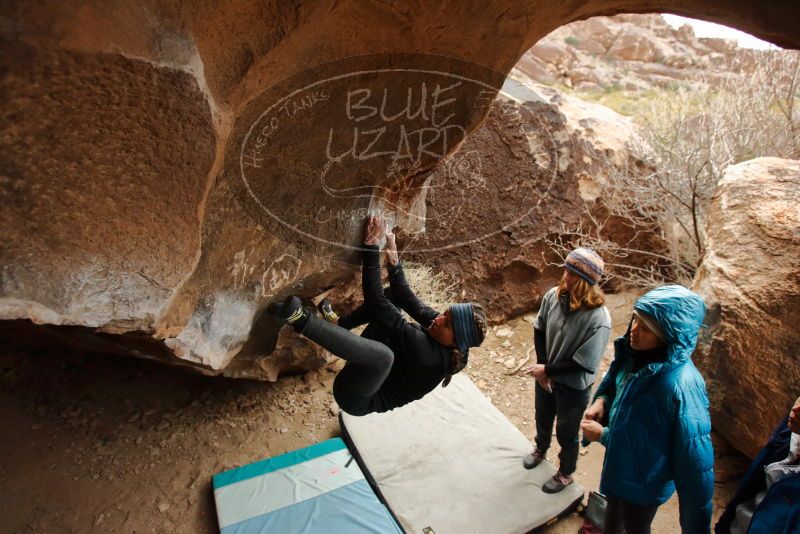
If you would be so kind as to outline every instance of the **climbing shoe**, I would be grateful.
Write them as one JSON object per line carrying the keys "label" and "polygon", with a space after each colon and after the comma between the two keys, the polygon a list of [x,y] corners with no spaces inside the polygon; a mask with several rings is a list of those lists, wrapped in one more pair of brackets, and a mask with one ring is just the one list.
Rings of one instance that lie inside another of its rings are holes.
{"label": "climbing shoe", "polygon": [[332,309],[332,303],[327,299],[323,299],[317,306],[319,311],[325,320],[336,325],[339,317]]}
{"label": "climbing shoe", "polygon": [[295,296],[290,296],[285,299],[283,303],[273,303],[269,305],[267,309],[268,313],[281,321],[294,327],[296,331],[300,332],[311,314],[304,308],[299,297]]}

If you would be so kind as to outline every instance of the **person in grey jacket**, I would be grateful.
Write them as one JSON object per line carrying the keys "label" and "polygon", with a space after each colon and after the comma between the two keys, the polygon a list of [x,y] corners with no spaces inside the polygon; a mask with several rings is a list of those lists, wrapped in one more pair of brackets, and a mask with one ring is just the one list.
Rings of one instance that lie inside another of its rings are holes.
{"label": "person in grey jacket", "polygon": [[523,459],[525,469],[533,469],[541,463],[550,445],[554,421],[556,425],[556,436],[561,449],[559,456],[559,469],[555,476],[544,484],[543,489],[546,493],[557,493],[573,482],[572,475],[575,471],[579,452],[578,434],[583,413],[588,404],[598,365],[609,339],[611,327],[611,316],[604,304],[604,294],[597,284],[603,275],[604,263],[600,256],[589,248],[578,248],[569,254],[564,264],[564,274],[559,284],[545,294],[534,327],[534,344],[538,362],[526,370],[535,377],[535,408],[536,434],[534,451]]}

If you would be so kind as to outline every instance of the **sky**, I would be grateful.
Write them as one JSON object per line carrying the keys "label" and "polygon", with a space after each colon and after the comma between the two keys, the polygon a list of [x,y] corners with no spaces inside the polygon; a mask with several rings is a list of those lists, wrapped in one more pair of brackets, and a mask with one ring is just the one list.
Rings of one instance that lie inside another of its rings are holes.
{"label": "sky", "polygon": [[730,38],[737,39],[740,47],[764,49],[771,47],[775,47],[775,45],[761,40],[751,35],[729,27],[718,24],[697,20],[669,14],[662,14],[663,18],[672,26],[677,28],[684,24],[689,24],[693,29],[696,36],[701,37],[709,37]]}

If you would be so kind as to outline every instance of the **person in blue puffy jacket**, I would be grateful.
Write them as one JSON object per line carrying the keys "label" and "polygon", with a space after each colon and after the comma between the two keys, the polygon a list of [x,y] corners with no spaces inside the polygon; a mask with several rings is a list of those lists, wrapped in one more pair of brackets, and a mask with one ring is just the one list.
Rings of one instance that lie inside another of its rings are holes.
{"label": "person in blue puffy jacket", "polygon": [[680,524],[684,534],[710,533],[714,477],[713,468],[714,455],[710,436],[711,424],[704,380],[690,359],[705,313],[705,305],[698,295],[682,286],[668,285],[648,292],[634,304],[634,315],[627,333],[615,341],[615,358],[596,392],[593,403],[587,410],[581,425],[586,441],[599,441],[607,448],[599,488],[608,499],[604,532],[633,534],[648,533],[658,507],[669,499],[677,488],[680,504]]}

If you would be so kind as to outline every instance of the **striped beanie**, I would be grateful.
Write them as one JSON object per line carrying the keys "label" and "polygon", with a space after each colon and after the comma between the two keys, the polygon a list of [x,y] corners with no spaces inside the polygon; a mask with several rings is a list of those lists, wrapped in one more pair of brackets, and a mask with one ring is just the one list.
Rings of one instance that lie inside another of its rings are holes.
{"label": "striped beanie", "polygon": [[601,257],[594,251],[588,248],[578,248],[569,253],[563,266],[564,268],[569,270],[584,279],[591,285],[595,285],[601,278],[604,273],[604,263]]}

